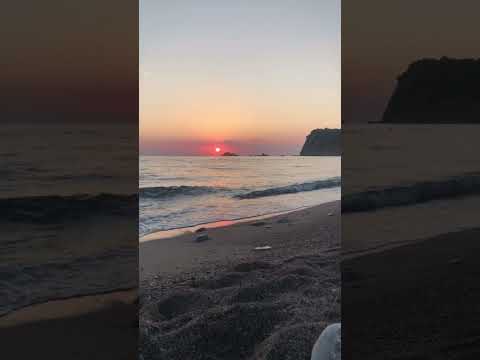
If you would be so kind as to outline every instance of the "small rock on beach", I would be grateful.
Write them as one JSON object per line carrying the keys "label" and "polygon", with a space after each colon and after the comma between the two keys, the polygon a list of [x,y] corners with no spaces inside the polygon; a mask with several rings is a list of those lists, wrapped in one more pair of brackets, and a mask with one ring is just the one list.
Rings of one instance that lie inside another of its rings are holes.
{"label": "small rock on beach", "polygon": [[208,234],[203,233],[199,235],[198,235],[195,240],[197,242],[202,242],[208,240],[209,240],[209,238]]}

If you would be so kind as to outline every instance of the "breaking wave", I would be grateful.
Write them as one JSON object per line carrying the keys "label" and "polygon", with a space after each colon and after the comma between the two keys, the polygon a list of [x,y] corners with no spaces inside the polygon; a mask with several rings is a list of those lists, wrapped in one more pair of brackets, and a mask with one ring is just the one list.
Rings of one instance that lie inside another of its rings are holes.
{"label": "breaking wave", "polygon": [[139,191],[140,198],[160,199],[165,198],[169,198],[182,195],[193,196],[215,193],[224,190],[223,188],[206,186],[185,186],[168,186],[150,187],[140,188]]}
{"label": "breaking wave", "polygon": [[389,187],[389,188],[371,190],[359,193],[350,194],[342,196],[342,213],[352,212],[371,211],[387,207],[400,206],[404,206],[436,200],[463,196],[480,194],[480,174],[469,174],[462,176],[454,177],[442,180],[421,182],[410,185]]}
{"label": "breaking wave", "polygon": [[339,187],[341,186],[341,177],[335,177],[327,179],[320,180],[285,186],[272,188],[261,190],[253,191],[242,194],[236,195],[235,198],[242,199],[252,199],[256,198],[272,196],[295,193],[325,189]]}
{"label": "breaking wave", "polygon": [[138,216],[138,198],[136,194],[129,195],[109,194],[88,195],[84,194],[61,196],[35,196],[29,197],[7,198],[0,199],[0,216],[3,221],[43,223],[48,223],[53,222],[58,223],[65,220],[74,219],[79,219],[100,214],[107,215]]}

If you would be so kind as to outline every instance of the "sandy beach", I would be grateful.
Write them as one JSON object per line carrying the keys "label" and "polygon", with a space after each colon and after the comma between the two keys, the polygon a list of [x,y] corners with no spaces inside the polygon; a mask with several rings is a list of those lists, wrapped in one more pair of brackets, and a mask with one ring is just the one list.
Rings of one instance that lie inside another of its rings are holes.
{"label": "sandy beach", "polygon": [[[200,242],[195,241],[199,233],[187,233],[174,238],[144,241],[140,245],[141,290],[140,331],[141,349],[145,359],[183,359],[187,357],[199,359],[309,359],[312,347],[321,330],[330,323],[340,321],[340,202],[336,201],[295,212],[214,229],[207,229],[201,233],[208,235],[208,240]],[[254,250],[269,245],[268,250]]]}
{"label": "sandy beach", "polygon": [[478,206],[480,202],[480,196],[470,196],[451,199],[436,200],[407,206],[386,207],[381,210],[342,214],[342,254],[344,258],[350,258],[369,253],[378,252],[431,238],[442,234],[455,233],[463,230],[476,228],[480,225],[478,219]]}
{"label": "sandy beach", "polygon": [[477,211],[480,198],[476,195],[451,199],[443,199],[407,206],[389,207],[374,211],[342,214],[342,315],[345,320],[343,330],[344,356],[349,359],[474,359],[480,355],[479,323],[472,320],[479,310],[480,287],[478,281],[479,228]]}
{"label": "sandy beach", "polygon": [[352,359],[476,359],[480,357],[480,326],[476,318],[480,311],[479,299],[480,291],[478,259],[480,230],[478,228],[439,235],[424,239],[420,239],[410,244],[346,260],[342,264],[342,287],[343,293],[342,312],[344,319],[348,319],[344,326],[343,340],[346,345],[345,358]]}
{"label": "sandy beach", "polygon": [[2,354],[8,358],[25,359],[48,356],[49,359],[113,359],[133,359],[137,357],[138,319],[137,289],[125,291],[120,291],[97,295],[85,296],[62,300],[51,301],[23,308],[8,314],[0,318],[0,336],[2,340]]}
{"label": "sandy beach", "polygon": [[474,359],[480,356],[480,328],[474,317],[480,310],[478,299],[480,295],[478,259],[480,248],[477,210],[479,202],[479,196],[470,196],[446,200],[442,199],[409,206],[390,207],[374,211],[342,214],[342,315],[345,320],[343,330],[344,356],[349,359]]}

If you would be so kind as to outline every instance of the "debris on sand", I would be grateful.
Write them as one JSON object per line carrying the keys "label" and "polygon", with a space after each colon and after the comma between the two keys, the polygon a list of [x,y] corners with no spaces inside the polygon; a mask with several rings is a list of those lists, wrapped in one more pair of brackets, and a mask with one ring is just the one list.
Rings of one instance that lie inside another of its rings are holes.
{"label": "debris on sand", "polygon": [[271,246],[258,246],[260,247],[255,247],[254,250],[257,251],[261,251],[273,249],[272,248]]}
{"label": "debris on sand", "polygon": [[339,360],[341,357],[341,323],[334,323],[325,328],[317,340],[312,350],[311,360]]}

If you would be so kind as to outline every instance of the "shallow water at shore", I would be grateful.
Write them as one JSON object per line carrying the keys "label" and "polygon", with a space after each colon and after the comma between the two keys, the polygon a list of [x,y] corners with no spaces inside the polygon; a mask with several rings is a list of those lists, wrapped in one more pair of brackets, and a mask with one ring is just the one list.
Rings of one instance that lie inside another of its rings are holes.
{"label": "shallow water at shore", "polygon": [[179,157],[145,156],[140,158],[140,236],[157,231],[174,229],[206,223],[244,218],[297,209],[339,199],[340,195],[340,157],[306,157],[294,156],[276,157]]}

